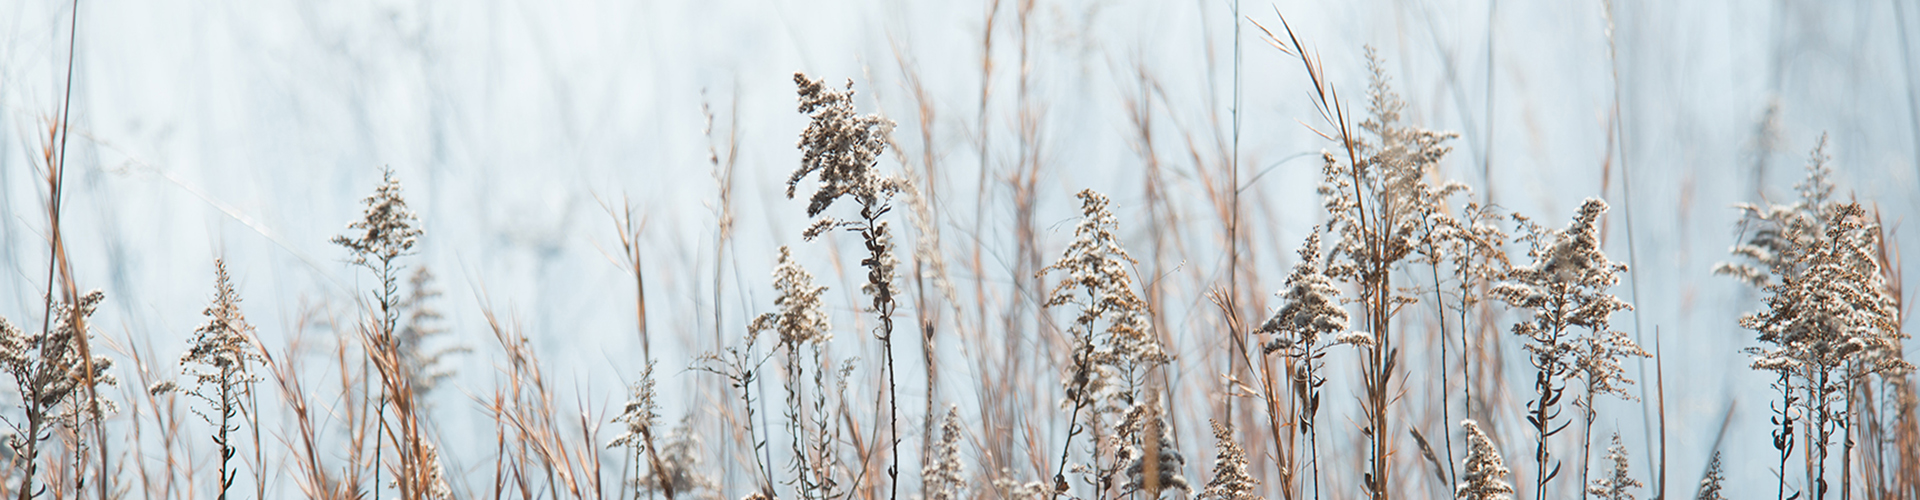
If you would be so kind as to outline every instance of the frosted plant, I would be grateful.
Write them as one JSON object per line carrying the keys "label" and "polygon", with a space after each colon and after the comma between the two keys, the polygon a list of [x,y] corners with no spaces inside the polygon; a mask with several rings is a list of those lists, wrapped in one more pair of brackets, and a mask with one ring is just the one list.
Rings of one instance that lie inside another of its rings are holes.
{"label": "frosted plant", "polygon": [[1504,464],[1497,447],[1473,419],[1461,421],[1467,435],[1467,454],[1456,491],[1458,498],[1465,500],[1512,500],[1515,489],[1506,479],[1510,472]]}
{"label": "frosted plant", "polygon": [[789,248],[782,246],[779,250],[780,256],[773,275],[775,288],[778,294],[773,302],[780,312],[765,313],[755,318],[749,328],[755,333],[770,331],[777,333],[780,345],[789,347],[807,343],[821,343],[831,338],[830,326],[821,297],[825,287],[815,285],[813,276],[793,259]]}
{"label": "frosted plant", "polygon": [[[1071,409],[1068,432],[1054,479],[1057,490],[1064,490],[1067,459],[1073,438],[1087,426],[1079,422],[1083,411],[1091,408],[1088,424],[1099,424],[1101,412],[1135,407],[1146,370],[1168,361],[1152,331],[1147,305],[1132,289],[1132,280],[1125,267],[1135,262],[1120,245],[1117,220],[1107,208],[1109,201],[1105,196],[1089,189],[1077,193],[1082,202],[1082,217],[1075,230],[1075,237],[1057,261],[1039,271],[1043,275],[1056,272],[1064,275],[1047,296],[1046,307],[1076,305],[1079,310],[1069,330],[1075,344],[1063,384]],[[1102,470],[1098,462],[1089,469]]]}
{"label": "frosted plant", "polygon": [[240,397],[253,395],[253,385],[261,379],[251,371],[255,364],[263,362],[254,338],[254,328],[248,324],[239,306],[240,298],[232,286],[224,261],[215,259],[216,282],[213,302],[203,311],[207,321],[196,329],[180,362],[194,381],[194,389],[183,390],[173,382],[162,382],[149,389],[154,394],[178,391],[200,400],[210,406],[205,413],[198,408],[193,411],[216,428],[212,439],[220,449],[219,498],[224,499],[239,470],[230,464],[237,448],[232,442],[232,433],[239,430],[239,421],[250,421],[248,406]]}
{"label": "frosted plant", "polygon": [[1509,270],[1509,280],[1496,285],[1490,293],[1510,305],[1530,311],[1531,317],[1512,326],[1513,333],[1522,337],[1536,371],[1535,400],[1530,403],[1528,419],[1536,433],[1537,491],[1543,493],[1553,468],[1547,439],[1561,428],[1551,425],[1560,413],[1556,403],[1565,391],[1565,376],[1583,379],[1586,391],[1575,400],[1582,409],[1583,438],[1580,474],[1585,482],[1591,426],[1595,418],[1594,401],[1601,393],[1630,398],[1621,386],[1633,383],[1619,366],[1623,358],[1648,355],[1622,333],[1610,330],[1610,315],[1632,307],[1608,292],[1627,266],[1611,261],[1601,249],[1596,221],[1608,208],[1602,200],[1588,198],[1567,228],[1559,230],[1543,228],[1523,217],[1515,215],[1525,233],[1520,240],[1528,242],[1532,264]]}
{"label": "frosted plant", "polygon": [[1197,496],[1203,500],[1264,500],[1253,492],[1259,483],[1248,473],[1248,461],[1243,448],[1236,443],[1231,429],[1216,421],[1209,420],[1218,450],[1213,470],[1213,476]]}
{"label": "frosted plant", "polygon": [[1182,472],[1186,461],[1179,452],[1171,432],[1165,422],[1164,411],[1157,403],[1147,403],[1135,406],[1129,413],[1127,421],[1120,427],[1121,439],[1126,442],[1119,455],[1126,481],[1122,493],[1145,492],[1147,498],[1158,498],[1160,493],[1167,490],[1189,491],[1190,487]]}
{"label": "frosted plant", "polygon": [[[1742,206],[1745,226],[1754,234],[1732,251],[1751,262],[1721,264],[1715,271],[1733,276],[1763,289],[1765,309],[1741,317],[1740,325],[1756,332],[1762,346],[1747,349],[1754,369],[1773,372],[1782,398],[1775,402],[1774,444],[1784,466],[1794,444],[1795,423],[1809,445],[1805,472],[1814,498],[1823,498],[1827,490],[1826,473],[1830,444],[1838,427],[1844,427],[1854,412],[1852,396],[1857,383],[1872,375],[1896,375],[1911,372],[1912,365],[1900,358],[1899,300],[1892,289],[1876,253],[1882,232],[1858,204],[1834,201],[1824,136],[1809,158],[1806,178],[1796,186],[1800,199],[1791,205]],[[1849,456],[1853,441],[1845,438],[1847,448]],[[1785,496],[1784,476],[1778,489]]]}
{"label": "frosted plant", "polygon": [[1629,456],[1618,434],[1614,432],[1611,444],[1604,460],[1611,463],[1612,467],[1609,474],[1595,479],[1588,485],[1587,493],[1608,500],[1633,500],[1631,489],[1644,487],[1645,485],[1629,476]]}
{"label": "frosted plant", "polygon": [[922,470],[923,480],[929,493],[928,500],[962,500],[966,494],[966,483],[959,445],[961,429],[956,406],[950,406],[942,422],[939,439],[930,446],[930,457],[926,466]]}
{"label": "frosted plant", "polygon": [[1726,500],[1722,492],[1724,477],[1720,451],[1714,451],[1705,474],[1700,483],[1699,489],[1696,495],[1696,500]]}

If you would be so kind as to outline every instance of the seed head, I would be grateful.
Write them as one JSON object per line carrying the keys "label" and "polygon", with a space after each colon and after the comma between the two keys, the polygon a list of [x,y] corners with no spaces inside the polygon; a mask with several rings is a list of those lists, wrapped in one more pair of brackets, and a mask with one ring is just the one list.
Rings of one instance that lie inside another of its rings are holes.
{"label": "seed head", "polygon": [[410,254],[417,239],[422,234],[415,214],[408,208],[401,191],[401,185],[391,169],[382,169],[382,185],[377,187],[375,193],[364,200],[365,208],[362,220],[349,224],[348,230],[360,232],[357,237],[337,236],[331,241],[352,251],[355,265],[370,265],[371,261],[390,261],[400,256]]}

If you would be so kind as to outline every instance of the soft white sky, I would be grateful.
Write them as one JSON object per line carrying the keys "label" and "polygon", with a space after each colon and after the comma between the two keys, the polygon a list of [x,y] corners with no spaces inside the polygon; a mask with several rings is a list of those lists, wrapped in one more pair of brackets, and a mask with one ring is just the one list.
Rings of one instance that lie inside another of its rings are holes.
{"label": "soft white sky", "polygon": [[[678,367],[711,339],[713,231],[717,196],[707,148],[738,126],[737,248],[729,249],[722,311],[729,338],[770,299],[767,276],[778,244],[800,245],[801,203],[780,196],[804,117],[794,111],[792,72],[856,83],[862,108],[895,117],[904,143],[917,154],[921,134],[900,61],[909,61],[930,94],[950,245],[976,236],[1010,249],[1006,189],[991,190],[986,225],[973,222],[984,2],[718,0],[709,2],[81,1],[74,81],[68,233],[79,280],[108,292],[99,322],[114,339],[132,338],[173,357],[209,297],[212,257],[228,258],[251,318],[272,345],[283,345],[299,304],[327,302],[342,310],[371,282],[326,241],[354,219],[382,164],[396,169],[427,229],[419,259],[442,277],[449,328],[477,353],[460,362],[462,390],[482,394],[494,380],[491,344],[476,297],[517,318],[555,374],[601,408],[639,368],[628,279],[605,257],[618,246],[600,200],[632,199],[646,219],[650,297],[671,416],[685,410],[695,376]],[[1731,204],[1763,195],[1784,200],[1816,135],[1829,132],[1840,184],[1879,206],[1902,249],[1917,248],[1905,223],[1920,205],[1908,39],[1892,2],[1620,2],[1615,8],[1626,157],[1609,156],[1608,112],[1615,95],[1601,2],[1502,2],[1490,28],[1484,1],[1243,2],[1244,15],[1277,29],[1276,7],[1324,58],[1331,78],[1358,110],[1365,84],[1361,45],[1378,46],[1416,124],[1463,132],[1446,169],[1507,207],[1559,225],[1586,195],[1612,200],[1608,251],[1627,261],[1623,224],[1633,212],[1639,326],[1665,334],[1672,485],[1688,495],[1728,400],[1740,400],[1727,441],[1730,470],[1742,471],[1729,496],[1759,496],[1766,488],[1765,382],[1736,350],[1752,342],[1734,319],[1756,304],[1733,281],[1707,274],[1737,236]],[[1126,107],[1143,71],[1154,79],[1158,153],[1172,170],[1170,188],[1198,229],[1190,267],[1213,270],[1219,261],[1187,140],[1211,143],[1230,120],[1235,20],[1227,1],[1039,1],[1032,22],[1032,93],[1043,114],[1038,220],[1049,256],[1071,236],[1074,192],[1088,186],[1114,195],[1123,222],[1143,219],[1141,159]],[[60,109],[71,6],[63,1],[0,1],[0,256],[6,270],[0,314],[20,322],[37,316],[46,260],[38,153],[48,119]],[[1263,286],[1276,288],[1313,216],[1314,153],[1327,145],[1301,126],[1314,123],[1304,73],[1241,22],[1244,176],[1278,164],[1252,184]],[[1018,30],[1009,1],[997,17],[989,129],[994,169],[1013,162]],[[460,391],[442,391],[443,429],[470,429],[480,416]],[[846,303],[858,285],[839,281],[823,244],[797,250]],[[1638,406],[1617,405],[1607,425],[1641,444]],[[1759,124],[1770,104],[1778,104],[1778,148],[1760,151]],[[1213,313],[1193,290],[1183,290],[1175,317]],[[1513,464],[1526,457],[1517,425],[1501,436]],[[704,132],[703,102],[718,115],[712,137]],[[1491,187],[1478,167],[1491,154]],[[1622,167],[1633,177],[1627,201]]]}

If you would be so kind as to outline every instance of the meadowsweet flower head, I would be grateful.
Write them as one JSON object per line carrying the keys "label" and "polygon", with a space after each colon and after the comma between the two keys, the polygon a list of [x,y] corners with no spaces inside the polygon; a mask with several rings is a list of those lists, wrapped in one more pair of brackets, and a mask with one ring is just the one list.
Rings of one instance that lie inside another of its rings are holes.
{"label": "meadowsweet flower head", "polygon": [[1201,491],[1198,497],[1205,500],[1262,500],[1254,491],[1258,483],[1248,472],[1248,462],[1243,448],[1237,444],[1230,428],[1216,421],[1209,420],[1218,450],[1212,478]]}
{"label": "meadowsweet flower head", "polygon": [[778,263],[773,274],[775,288],[778,293],[774,302],[780,312],[766,313],[754,319],[750,327],[753,332],[772,331],[779,335],[780,344],[791,347],[810,342],[815,343],[825,342],[831,338],[830,324],[821,297],[825,287],[815,285],[813,276],[793,259],[789,248],[782,246]]}
{"label": "meadowsweet flower head", "polygon": [[1506,479],[1510,472],[1505,466],[1497,448],[1491,440],[1480,428],[1474,420],[1464,420],[1461,425],[1466,429],[1468,444],[1467,455],[1456,494],[1463,500],[1509,500],[1513,498],[1514,489]]}
{"label": "meadowsweet flower head", "polygon": [[351,250],[356,265],[369,265],[373,261],[390,261],[400,256],[410,254],[418,238],[422,234],[417,217],[408,207],[402,195],[401,185],[391,169],[382,169],[382,185],[377,187],[375,193],[364,200],[365,207],[363,219],[349,224],[348,229],[359,233],[356,237],[336,236],[332,242]]}
{"label": "meadowsweet flower head", "polygon": [[859,115],[854,108],[850,80],[845,91],[835,91],[820,80],[814,80],[801,73],[796,73],[793,78],[798,87],[799,111],[809,115],[811,121],[798,142],[802,153],[801,165],[788,180],[787,196],[792,199],[800,182],[810,175],[818,174],[820,187],[810,198],[806,214],[815,218],[840,197],[852,195],[864,206],[874,205],[884,195],[898,189],[898,180],[880,175],[876,167],[887,146],[894,122],[877,115]]}

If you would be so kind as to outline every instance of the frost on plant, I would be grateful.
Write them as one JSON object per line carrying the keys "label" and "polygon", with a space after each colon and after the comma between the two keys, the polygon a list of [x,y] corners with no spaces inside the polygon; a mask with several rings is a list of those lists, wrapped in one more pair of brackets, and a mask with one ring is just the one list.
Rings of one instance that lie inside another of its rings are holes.
{"label": "frost on plant", "polygon": [[1474,420],[1464,420],[1462,425],[1467,435],[1467,454],[1456,491],[1458,497],[1465,500],[1512,500],[1515,489],[1507,479],[1509,473],[1497,448]]}

